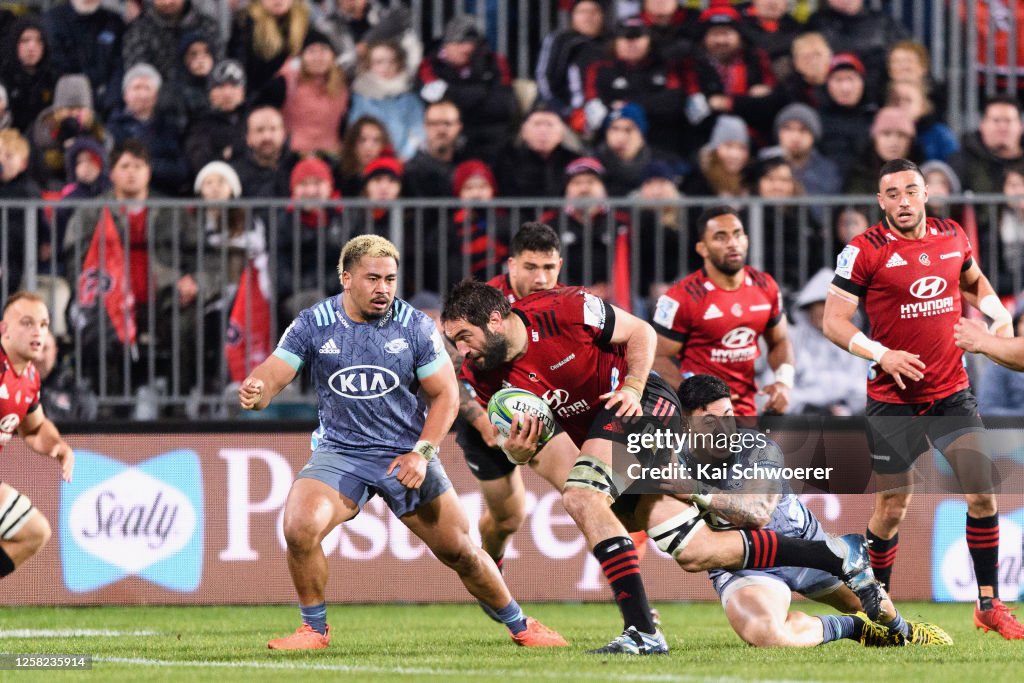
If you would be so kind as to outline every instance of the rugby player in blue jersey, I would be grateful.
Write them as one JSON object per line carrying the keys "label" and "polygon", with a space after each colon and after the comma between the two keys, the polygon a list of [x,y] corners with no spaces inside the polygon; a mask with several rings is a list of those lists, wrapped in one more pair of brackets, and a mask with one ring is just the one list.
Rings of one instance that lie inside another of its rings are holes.
{"label": "rugby player in blue jersey", "polygon": [[[953,644],[948,635],[936,625],[905,621],[887,598],[882,602],[881,624],[870,621],[862,612],[859,597],[832,574],[816,569],[796,567],[775,567],[758,569],[710,570],[709,576],[735,632],[750,645],[768,647],[807,647],[847,638],[868,646],[898,646],[907,644],[940,645]],[[829,538],[817,519],[793,493],[787,482],[769,478],[735,479],[736,464],[746,471],[785,465],[783,455],[776,443],[751,430],[739,429],[762,438],[743,438],[741,449],[704,447],[708,440],[700,439],[701,448],[686,447],[679,456],[691,473],[707,472],[707,476],[696,480],[701,490],[688,498],[702,510],[702,519],[717,531],[740,528],[769,530],[784,536],[820,541]],[[706,374],[690,376],[677,389],[684,418],[691,434],[735,433],[736,428],[730,389],[723,379]],[[851,614],[815,616],[789,610],[792,591]]]}
{"label": "rugby player in blue jersey", "polygon": [[239,398],[242,409],[261,410],[307,365],[319,402],[319,425],[312,435],[310,460],[297,476],[285,505],[284,524],[288,565],[298,595],[303,624],[294,634],[268,642],[270,649],[321,649],[331,642],[324,597],[329,568],[320,542],[338,525],[354,517],[371,496],[380,494],[394,514],[445,564],[455,570],[470,593],[499,617],[518,645],[538,647],[567,646],[563,637],[531,618],[527,618],[509,592],[493,560],[470,540],[468,520],[435,453],[457,414],[459,395],[454,369],[432,320],[395,296],[400,254],[394,245],[380,236],[364,235],[350,240],[340,253],[339,272],[344,292],[301,312],[284,333],[275,352],[240,385]]}

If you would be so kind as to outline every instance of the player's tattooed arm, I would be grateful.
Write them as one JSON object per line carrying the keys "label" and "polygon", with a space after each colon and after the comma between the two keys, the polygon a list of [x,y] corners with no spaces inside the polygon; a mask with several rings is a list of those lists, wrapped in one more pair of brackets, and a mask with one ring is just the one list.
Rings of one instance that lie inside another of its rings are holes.
{"label": "player's tattooed arm", "polygon": [[767,525],[781,498],[781,494],[770,492],[762,493],[715,493],[704,508],[737,526],[744,528],[759,528]]}

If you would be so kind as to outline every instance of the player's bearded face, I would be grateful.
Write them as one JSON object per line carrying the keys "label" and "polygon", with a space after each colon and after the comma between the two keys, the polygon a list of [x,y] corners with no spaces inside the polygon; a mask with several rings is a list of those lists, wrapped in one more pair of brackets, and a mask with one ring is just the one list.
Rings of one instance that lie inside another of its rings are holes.
{"label": "player's bearded face", "polygon": [[506,360],[508,356],[508,339],[503,335],[492,332],[486,328],[483,330],[484,336],[484,343],[474,360],[481,369],[486,370],[492,370],[502,365]]}

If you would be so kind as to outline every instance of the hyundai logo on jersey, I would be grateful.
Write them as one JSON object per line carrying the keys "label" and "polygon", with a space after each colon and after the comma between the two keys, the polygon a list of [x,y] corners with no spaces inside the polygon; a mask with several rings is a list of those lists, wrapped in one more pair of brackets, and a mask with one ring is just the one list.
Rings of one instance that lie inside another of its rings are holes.
{"label": "hyundai logo on jersey", "polygon": [[191,450],[179,450],[161,454],[132,467],[100,453],[77,450],[74,482],[62,486],[60,504],[60,548],[65,586],[72,592],[87,592],[101,588],[128,576],[137,576],[167,589],[183,592],[194,591],[200,584],[203,561],[203,495],[202,474],[198,454]]}
{"label": "hyundai logo on jersey", "polygon": [[[950,499],[942,502],[935,510],[932,552],[932,592],[934,601],[950,601],[971,602],[977,598],[975,576],[966,540],[965,525],[967,506],[962,500]],[[1001,511],[999,523],[1000,546],[998,572],[1000,594],[1013,601],[1024,585],[1024,577],[1022,540],[1024,536],[1024,507],[1011,512]]]}

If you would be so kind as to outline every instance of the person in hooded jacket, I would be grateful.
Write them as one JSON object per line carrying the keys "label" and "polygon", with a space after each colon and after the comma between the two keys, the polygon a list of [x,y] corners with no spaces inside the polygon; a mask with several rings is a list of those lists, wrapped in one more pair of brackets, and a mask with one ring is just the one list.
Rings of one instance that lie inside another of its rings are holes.
{"label": "person in hooded jacket", "polygon": [[20,131],[26,131],[39,114],[52,103],[59,74],[50,63],[45,30],[41,19],[28,15],[14,22],[5,41],[0,69],[0,81],[5,85],[8,95],[8,108],[12,115],[12,126]]}

